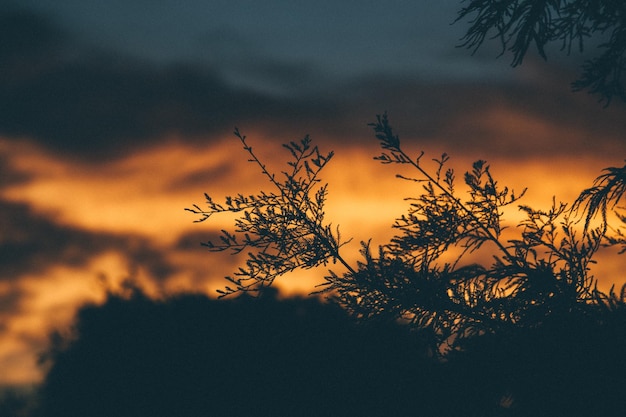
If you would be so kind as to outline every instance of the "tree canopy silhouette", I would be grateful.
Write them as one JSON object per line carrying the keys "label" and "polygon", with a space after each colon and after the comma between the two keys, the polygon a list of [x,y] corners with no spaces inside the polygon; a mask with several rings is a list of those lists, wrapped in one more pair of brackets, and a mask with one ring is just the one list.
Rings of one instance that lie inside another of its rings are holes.
{"label": "tree canopy silhouette", "polygon": [[[621,231],[611,233],[607,212],[615,208],[626,189],[626,167],[610,168],[570,206],[554,201],[550,210],[539,210],[520,203],[525,191],[517,192],[498,183],[486,161],[478,160],[463,176],[464,198],[453,169],[448,167],[449,155],[433,159],[434,170],[428,171],[423,152],[415,158],[405,152],[386,115],[381,115],[372,125],[383,152],[374,158],[384,164],[401,164],[413,167],[418,175],[414,177],[399,176],[401,180],[415,182],[422,193],[408,200],[410,205],[407,213],[398,217],[393,225],[398,234],[388,243],[373,250],[368,242],[361,242],[362,261],[352,266],[343,255],[344,244],[338,228],[326,221],[323,210],[328,188],[321,183],[320,172],[331,160],[333,153],[324,154],[306,137],[299,143],[294,142],[284,145],[292,157],[289,168],[278,175],[269,172],[265,164],[258,159],[245,136],[235,132],[253,163],[258,166],[275,190],[256,195],[228,197],[220,204],[206,193],[207,209],[195,205],[187,210],[199,215],[198,221],[206,221],[212,216],[228,212],[240,214],[233,231],[224,230],[219,242],[203,243],[211,251],[247,252],[247,262],[231,277],[227,277],[229,284],[219,293],[254,292],[271,285],[277,277],[297,269],[332,265],[318,291],[327,295],[361,320],[406,321],[416,329],[430,332],[436,352],[456,347],[464,338],[513,328],[538,326],[549,317],[593,306],[610,311],[626,302],[626,285],[619,291],[602,292],[597,287],[597,279],[589,271],[595,255],[602,245],[622,245],[626,242]],[[525,217],[518,225],[509,225],[504,218],[504,208],[515,204]]]}
{"label": "tree canopy silhouette", "polygon": [[[196,205],[189,209],[202,222],[222,213],[238,213],[233,231],[223,230],[219,241],[202,243],[211,251],[230,251],[248,256],[244,266],[227,278],[228,286],[219,291],[221,296],[262,293],[279,277],[291,271],[322,266],[329,268],[317,293],[324,294],[360,322],[390,325],[401,321],[420,338],[422,348],[405,358],[408,363],[428,351],[435,360],[418,371],[417,389],[410,391],[421,399],[414,412],[434,416],[581,416],[599,413],[604,416],[620,416],[626,404],[619,390],[626,382],[626,284],[619,290],[600,291],[590,269],[594,256],[602,246],[620,246],[626,252],[626,239],[622,230],[611,223],[611,211],[619,222],[626,223],[626,216],[617,208],[626,190],[626,167],[609,167],[570,205],[554,201],[548,210],[540,210],[521,203],[526,190],[515,192],[497,181],[487,161],[475,161],[459,182],[446,153],[428,162],[423,152],[414,157],[406,153],[384,114],[371,124],[383,151],[375,159],[386,165],[408,165],[416,171],[416,176],[397,175],[400,180],[414,182],[421,193],[409,199],[409,210],[394,221],[396,236],[374,250],[369,242],[361,242],[362,260],[353,265],[344,256],[346,241],[323,215],[328,186],[321,181],[320,172],[331,161],[333,153],[322,153],[309,138],[283,145],[291,156],[287,169],[276,175],[257,157],[245,136],[235,131],[251,161],[259,167],[274,189],[247,196],[240,194],[218,203],[206,193],[207,209]],[[516,225],[506,221],[505,210],[516,207],[525,217]]]}
{"label": "tree canopy silhouette", "polygon": [[[623,307],[608,314],[591,306],[566,315],[552,315],[539,327],[466,339],[464,350],[452,352],[446,361],[432,360],[423,341],[396,323],[356,323],[339,306],[321,302],[316,298],[277,299],[275,290],[265,288],[256,299],[243,292],[239,297],[217,300],[201,295],[182,295],[158,301],[135,290],[128,296],[111,295],[103,306],[84,306],[78,314],[72,334],[56,335],[43,363],[50,368],[40,390],[35,414],[8,414],[41,417],[134,417],[257,416],[422,416],[426,417],[491,416],[595,416],[622,417],[626,402],[622,391],[626,380],[626,311]],[[24,404],[4,403],[7,410],[27,410]]]}
{"label": "tree canopy silhouette", "polygon": [[586,90],[597,95],[608,105],[614,97],[626,102],[626,92],[623,79],[626,68],[626,4],[618,0],[526,0],[503,1],[483,0],[465,0],[466,6],[459,11],[457,21],[469,19],[470,26],[462,40],[462,45],[475,51],[488,39],[496,39],[500,42],[503,55],[507,50],[513,54],[512,65],[516,66],[522,63],[528,51],[534,45],[541,58],[548,59],[546,47],[553,42],[560,42],[561,48],[569,54],[573,48],[581,51],[592,42],[596,42],[599,56],[587,60],[583,66],[581,77],[572,84],[574,90]]}
{"label": "tree canopy silhouette", "polygon": [[266,289],[257,299],[247,296],[226,300],[215,300],[203,295],[183,295],[156,302],[135,289],[130,298],[112,294],[103,306],[86,306],[79,312],[73,334],[64,337],[58,335],[44,362],[50,367],[40,393],[40,417],[120,417],[273,416],[409,416],[425,398],[418,386],[420,373],[427,372],[414,352],[420,350],[418,341],[400,326],[358,326],[339,306],[326,304],[315,298],[278,300],[274,289]]}

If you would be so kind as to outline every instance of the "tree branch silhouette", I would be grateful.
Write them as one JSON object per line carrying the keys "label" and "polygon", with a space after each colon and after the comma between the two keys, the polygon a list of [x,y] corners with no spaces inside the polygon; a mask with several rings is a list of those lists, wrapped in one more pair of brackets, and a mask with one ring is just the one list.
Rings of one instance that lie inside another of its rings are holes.
{"label": "tree branch silhouette", "polygon": [[599,56],[587,60],[583,66],[580,78],[571,84],[574,91],[586,90],[598,96],[608,106],[614,97],[626,102],[626,90],[624,84],[624,74],[626,70],[626,4],[618,1],[570,0],[518,0],[512,1],[466,0],[467,5],[460,10],[455,22],[468,19],[470,25],[460,44],[476,52],[486,39],[498,39],[501,46],[500,56],[509,50],[513,55],[511,65],[516,66],[522,63],[530,47],[534,45],[538,53],[544,60],[548,59],[546,47],[550,43],[561,42],[561,49],[569,55],[573,47],[582,52],[593,36],[602,39],[597,48],[600,52]]}
{"label": "tree branch silhouette", "polygon": [[219,291],[222,296],[241,291],[257,291],[261,288],[271,285],[276,277],[300,268],[307,269],[333,262],[339,262],[350,270],[350,265],[340,256],[339,249],[349,241],[342,242],[338,227],[333,230],[332,225],[324,221],[324,204],[327,193],[327,184],[320,185],[319,173],[333,157],[333,151],[323,155],[316,146],[311,146],[311,139],[307,136],[298,143],[293,141],[282,146],[291,154],[293,161],[288,162],[289,169],[281,172],[282,180],[269,170],[258,158],[244,136],[236,129],[234,133],[249,156],[249,161],[257,165],[276,191],[246,196],[239,194],[235,197],[227,196],[222,204],[217,203],[206,193],[207,210],[195,205],[185,210],[201,216],[197,221],[202,222],[217,214],[229,212],[234,213],[243,212],[243,216],[236,220],[234,234],[223,229],[220,243],[209,242],[202,244],[212,251],[230,251],[235,255],[248,249],[246,265],[234,273],[234,277],[225,277],[233,285]]}
{"label": "tree branch silhouette", "polygon": [[[226,280],[235,285],[219,291],[222,296],[239,292],[256,291],[288,272],[333,263],[342,264],[343,272],[329,270],[316,292],[325,294],[361,320],[405,321],[417,330],[430,332],[437,351],[443,353],[460,345],[465,338],[516,328],[538,326],[552,315],[559,315],[593,304],[605,306],[624,304],[626,292],[604,294],[597,289],[597,280],[589,271],[600,245],[625,244],[623,234],[608,235],[606,211],[617,203],[626,190],[624,169],[611,168],[597,179],[593,187],[584,191],[571,207],[555,200],[548,211],[538,210],[520,203],[526,190],[518,194],[497,182],[486,162],[478,159],[463,176],[466,199],[460,197],[454,170],[447,167],[450,157],[446,154],[434,159],[435,169],[428,171],[422,162],[424,151],[414,158],[404,151],[385,113],[371,125],[383,150],[375,159],[385,164],[409,164],[419,173],[417,177],[397,176],[421,186],[421,195],[409,198],[408,212],[396,219],[392,226],[397,232],[390,242],[373,251],[369,242],[361,242],[361,260],[352,267],[339,252],[345,244],[340,238],[339,229],[325,223],[323,207],[327,196],[327,185],[320,186],[320,171],[328,164],[334,153],[322,154],[307,135],[300,143],[291,142],[283,146],[291,153],[290,171],[282,171],[282,182],[257,157],[243,135],[235,131],[245,150],[277,192],[247,196],[226,197],[223,204],[216,203],[206,194],[208,210],[195,205],[189,211],[200,216],[198,222],[223,212],[244,213],[235,223],[235,232],[224,231],[219,244],[205,243],[211,251],[231,250],[235,254],[251,248],[245,266]],[[503,209],[514,204],[526,216],[518,225],[505,223]],[[604,222],[594,229],[589,222],[599,212]],[[584,221],[582,231],[576,226]]]}

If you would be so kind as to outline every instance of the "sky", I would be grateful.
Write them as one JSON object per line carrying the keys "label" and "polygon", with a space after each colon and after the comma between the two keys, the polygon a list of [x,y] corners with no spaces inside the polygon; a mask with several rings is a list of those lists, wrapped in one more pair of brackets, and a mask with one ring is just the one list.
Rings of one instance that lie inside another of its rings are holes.
{"label": "sky", "polygon": [[[548,209],[553,198],[570,203],[607,166],[622,166],[626,155],[624,106],[618,102],[604,109],[593,96],[569,91],[583,57],[556,56],[545,63],[531,54],[521,67],[511,68],[508,54],[499,58],[498,44],[487,44],[475,54],[458,46],[468,22],[453,23],[460,5],[458,1],[321,1],[312,3],[283,1],[66,1],[22,0],[0,6],[0,370],[0,384],[29,384],[42,379],[36,356],[46,347],[49,331],[66,329],[80,304],[104,301],[105,293],[130,277],[153,295],[190,291],[213,293],[224,285],[222,277],[236,269],[239,259],[207,253],[199,244],[214,237],[233,220],[216,218],[200,224],[183,208],[202,203],[204,191],[215,197],[268,190],[257,166],[251,165],[232,131],[237,126],[267,165],[279,171],[289,157],[279,144],[309,135],[325,151],[335,150],[335,158],[322,178],[330,183],[327,217],[355,242],[345,249],[357,254],[360,239],[382,244],[393,234],[390,226],[408,207],[403,198],[415,193],[415,185],[395,179],[396,169],[372,161],[379,149],[368,124],[385,110],[408,150],[434,158],[446,151],[460,174],[476,159],[487,159],[500,182],[518,190],[530,187],[523,203]],[[320,280],[319,270],[278,282],[284,295],[309,293]],[[604,264],[600,284],[620,283],[618,264]]]}

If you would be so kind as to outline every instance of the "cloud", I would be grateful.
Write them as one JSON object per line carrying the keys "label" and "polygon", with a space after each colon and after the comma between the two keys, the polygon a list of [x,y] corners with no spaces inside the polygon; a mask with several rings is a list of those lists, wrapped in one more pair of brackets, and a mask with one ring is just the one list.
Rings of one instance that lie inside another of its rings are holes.
{"label": "cloud", "polygon": [[[605,110],[588,94],[571,92],[567,83],[562,82],[571,72],[542,66],[514,82],[471,83],[461,82],[429,83],[407,78],[394,79],[382,76],[372,76],[357,80],[342,90],[343,96],[355,98],[345,105],[354,130],[358,116],[371,115],[366,121],[373,121],[373,115],[387,110],[392,124],[405,143],[415,144],[427,149],[440,149],[455,156],[459,155],[493,159],[500,158],[515,160],[543,159],[549,155],[567,158],[582,156],[601,158],[612,158],[626,151],[622,133],[626,128],[626,121],[623,117],[624,106],[618,104]],[[346,136],[347,141],[360,140],[354,136]],[[340,124],[349,129],[348,123]]]}
{"label": "cloud", "polygon": [[130,235],[125,236],[86,230],[61,225],[42,215],[35,214],[28,205],[0,201],[0,227],[2,234],[0,241],[0,279],[12,281],[27,274],[41,274],[54,265],[62,265],[72,267],[84,266],[89,260],[100,254],[113,250],[123,253],[131,264],[140,265],[148,270],[152,276],[158,279],[164,279],[176,269],[166,261],[164,254],[154,247],[145,239]]}
{"label": "cloud", "polygon": [[45,333],[54,328],[65,328],[70,324],[75,309],[87,301],[96,302],[102,298],[107,288],[116,288],[122,280],[130,278],[151,293],[167,292],[168,280],[180,273],[179,266],[170,260],[168,249],[155,246],[149,239],[131,234],[116,234],[83,229],[57,223],[48,215],[37,213],[27,204],[0,201],[0,307],[0,365],[4,371],[0,384],[13,383],[31,383],[40,379],[41,375],[36,366],[36,355],[45,345]]}
{"label": "cloud", "polygon": [[66,33],[49,19],[41,14],[36,14],[15,8],[0,10],[0,37],[4,40],[0,45],[0,55],[3,60],[3,71],[16,76],[17,70],[27,70],[29,65],[39,66],[48,58],[59,50],[66,40]]}
{"label": "cloud", "polygon": [[3,319],[0,325],[0,335],[1,335],[8,331],[8,322],[7,317],[14,315],[16,310],[19,306],[19,303],[23,295],[23,291],[17,286],[9,284],[8,285],[0,286],[0,315]]}
{"label": "cloud", "polygon": [[0,190],[6,187],[15,186],[27,183],[32,177],[29,173],[16,171],[10,168],[10,154],[0,149]]}
{"label": "cloud", "polygon": [[[522,157],[551,152],[560,146],[560,152],[598,152],[602,147],[590,146],[587,138],[606,143],[613,149],[626,125],[619,105],[603,110],[592,98],[569,91],[565,69],[546,69],[533,62],[525,63],[518,80],[500,80],[496,82],[419,80],[418,76],[395,77],[373,74],[342,83],[324,78],[320,71],[301,62],[283,62],[241,45],[221,62],[228,45],[246,43],[225,29],[208,35],[215,38],[208,48],[215,51],[214,61],[205,65],[186,63],[158,65],[123,56],[113,51],[89,51],[48,17],[26,12],[7,12],[0,18],[5,24],[4,35],[12,44],[19,40],[20,48],[0,48],[1,59],[8,62],[0,82],[0,133],[16,140],[29,136],[54,152],[95,161],[117,158],[150,146],[174,133],[187,142],[204,142],[230,131],[235,127],[262,127],[276,136],[307,133],[338,137],[348,134],[343,140],[363,140],[357,132],[369,133],[364,124],[386,109],[405,137],[413,137],[427,144],[434,140],[465,151],[483,147]],[[514,126],[495,126],[489,115],[503,111],[548,126],[546,137],[530,142],[520,140]],[[247,87],[236,87],[238,73],[248,79]],[[294,94],[276,95],[277,87]],[[492,147],[492,139],[507,146]],[[572,137],[562,137],[563,131]],[[569,79],[576,77],[569,71]]]}
{"label": "cloud", "polygon": [[[189,139],[202,134],[217,133],[228,130],[242,120],[251,122],[294,114],[297,108],[308,114],[317,107],[315,103],[293,100],[280,100],[249,90],[238,89],[228,84],[209,68],[187,64],[181,64],[162,67],[122,57],[110,52],[87,53],[84,49],[71,54],[59,52],[67,46],[60,37],[58,42],[47,41],[50,32],[55,33],[55,23],[39,15],[19,12],[4,14],[0,20],[10,27],[4,31],[6,43],[13,44],[16,40],[25,39],[18,48],[3,48],[0,59],[7,62],[0,84],[0,133],[18,139],[24,136],[33,138],[53,151],[93,159],[105,159],[119,156],[148,145],[162,137],[172,133],[182,134]],[[34,65],[29,76],[24,76],[18,69],[32,62],[46,62],[49,55],[58,58],[47,65]]]}

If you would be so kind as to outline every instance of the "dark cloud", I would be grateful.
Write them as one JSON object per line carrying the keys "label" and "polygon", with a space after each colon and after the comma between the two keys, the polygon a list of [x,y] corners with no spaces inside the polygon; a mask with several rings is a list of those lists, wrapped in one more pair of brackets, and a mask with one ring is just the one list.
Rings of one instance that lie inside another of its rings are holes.
{"label": "dark cloud", "polygon": [[0,280],[14,280],[27,273],[39,273],[54,265],[62,265],[77,267],[84,265],[95,256],[110,250],[114,250],[127,256],[130,266],[140,266],[146,268],[152,276],[158,280],[166,278],[176,269],[165,260],[165,254],[156,249],[144,238],[128,235],[119,235],[82,230],[74,227],[59,225],[49,218],[34,213],[28,205],[0,201],[0,269]]}
{"label": "dark cloud", "polygon": [[67,34],[47,18],[42,15],[15,8],[0,10],[0,39],[4,40],[0,44],[0,56],[3,64],[2,71],[17,76],[18,71],[28,71],[30,65],[37,67],[43,63],[61,50],[61,46],[65,43]]}
{"label": "dark cloud", "polygon": [[236,175],[236,166],[229,160],[222,161],[216,166],[210,169],[205,168],[201,168],[171,180],[164,186],[164,191],[174,191],[184,187],[184,188],[205,187],[207,184],[218,183],[226,177]]}
{"label": "dark cloud", "polygon": [[185,251],[207,251],[207,248],[201,244],[209,242],[207,241],[219,242],[220,232],[216,230],[207,230],[202,232],[188,232],[179,237],[177,241],[174,245],[174,249]]}
{"label": "dark cloud", "polygon": [[324,84],[323,69],[316,63],[302,58],[298,60],[290,60],[284,57],[280,58],[272,57],[268,45],[264,45],[260,40],[247,38],[239,32],[240,28],[231,28],[222,27],[208,31],[199,37],[199,41],[206,56],[216,58],[220,65],[215,69],[225,79],[236,85],[244,85],[274,94],[287,97],[299,94],[314,92]]}
{"label": "dark cloud", "polygon": [[[466,83],[430,83],[408,79],[392,79],[382,76],[356,80],[344,93],[344,97],[350,97],[350,101],[344,104],[352,124],[340,124],[337,132],[344,133],[347,140],[360,138],[347,133],[355,130],[356,120],[361,119],[361,125],[375,121],[375,114],[387,111],[392,124],[401,138],[429,147],[445,147],[448,152],[477,154],[486,153],[491,157],[503,157],[515,159],[526,159],[550,154],[562,156],[589,155],[604,157],[626,152],[626,144],[623,140],[623,133],[626,129],[626,120],[623,116],[624,107],[618,104],[609,108],[603,108],[588,94],[571,92],[567,84],[555,82],[555,78],[562,80],[573,73],[557,68],[542,67],[531,79],[516,82]],[[499,114],[511,116],[509,122],[492,119]],[[543,132],[528,122],[549,128]],[[371,131],[362,127],[362,132],[372,137]]]}
{"label": "dark cloud", "polygon": [[235,271],[245,263],[247,255],[246,253],[235,254],[231,251],[217,252],[211,252],[204,244],[211,242],[217,244],[221,242],[222,232],[214,228],[207,228],[205,227],[203,231],[182,233],[170,249],[179,253],[184,253],[190,255],[200,255],[204,261],[187,265],[186,270],[190,275],[193,282],[197,283],[199,288],[206,284],[208,278],[217,279],[220,284],[219,287],[224,287],[229,283],[222,278],[225,276],[232,276]]}
{"label": "dark cloud", "polygon": [[11,28],[4,32],[5,40],[12,44],[18,39],[20,47],[4,48],[0,61],[9,62],[0,82],[0,133],[11,137],[30,136],[54,151],[93,158],[103,158],[119,156],[145,145],[169,133],[179,133],[191,139],[197,135],[231,130],[238,122],[287,117],[298,109],[306,113],[316,113],[317,103],[304,101],[280,100],[248,90],[237,89],[229,85],[208,68],[183,64],[163,67],[142,63],[104,52],[87,53],[82,50],[44,66],[37,66],[29,78],[11,69],[26,65],[22,61],[45,61],[44,57],[51,55],[59,57],[63,44],[44,40],[55,28],[53,23],[39,15],[21,12],[4,14],[0,19]]}
{"label": "dark cloud", "polygon": [[[22,300],[22,296],[24,295],[22,290],[16,286],[10,286],[7,290],[3,291],[3,292],[0,296],[0,317],[4,318],[0,324],[0,335],[5,334],[13,329],[9,329],[8,320],[4,320],[8,316],[15,314],[15,312],[19,310],[20,301]],[[2,278],[0,276],[0,281]]]}
{"label": "dark cloud", "polygon": [[[626,127],[620,105],[605,110],[586,94],[570,92],[566,80],[576,79],[572,71],[530,62],[514,71],[539,70],[539,74],[520,81],[496,79],[485,82],[452,81],[442,82],[384,76],[362,77],[343,84],[324,83],[315,69],[303,64],[278,62],[261,55],[254,65],[236,67],[237,53],[224,66],[183,64],[160,66],[123,57],[114,53],[76,48],[72,38],[43,16],[24,12],[4,13],[4,36],[12,46],[0,49],[1,59],[8,63],[0,82],[0,133],[15,138],[28,135],[55,152],[95,159],[116,157],[148,145],[170,133],[180,134],[185,141],[207,140],[207,134],[230,132],[234,126],[266,128],[274,136],[313,134],[348,140],[368,133],[365,124],[386,109],[404,136],[437,140],[464,151],[484,147],[495,150],[488,138],[498,133],[507,145],[499,148],[509,156],[525,157],[555,151],[576,153],[593,151],[592,147],[579,143],[567,143],[567,137],[541,141],[546,148],[531,146],[515,136],[514,127],[508,132],[492,132],[484,115],[495,109],[503,109],[549,123],[563,130],[571,129],[586,137],[619,137]],[[259,85],[281,86],[287,91],[298,91],[297,96],[281,96],[235,87],[227,80],[229,67],[233,75],[238,71]],[[14,69],[26,67],[28,71]]]}
{"label": "dark cloud", "polygon": [[23,184],[27,182],[32,179],[32,176],[24,172],[19,172],[15,170],[10,168],[10,156],[8,153],[4,153],[0,150],[0,190],[6,187],[18,185]]}

